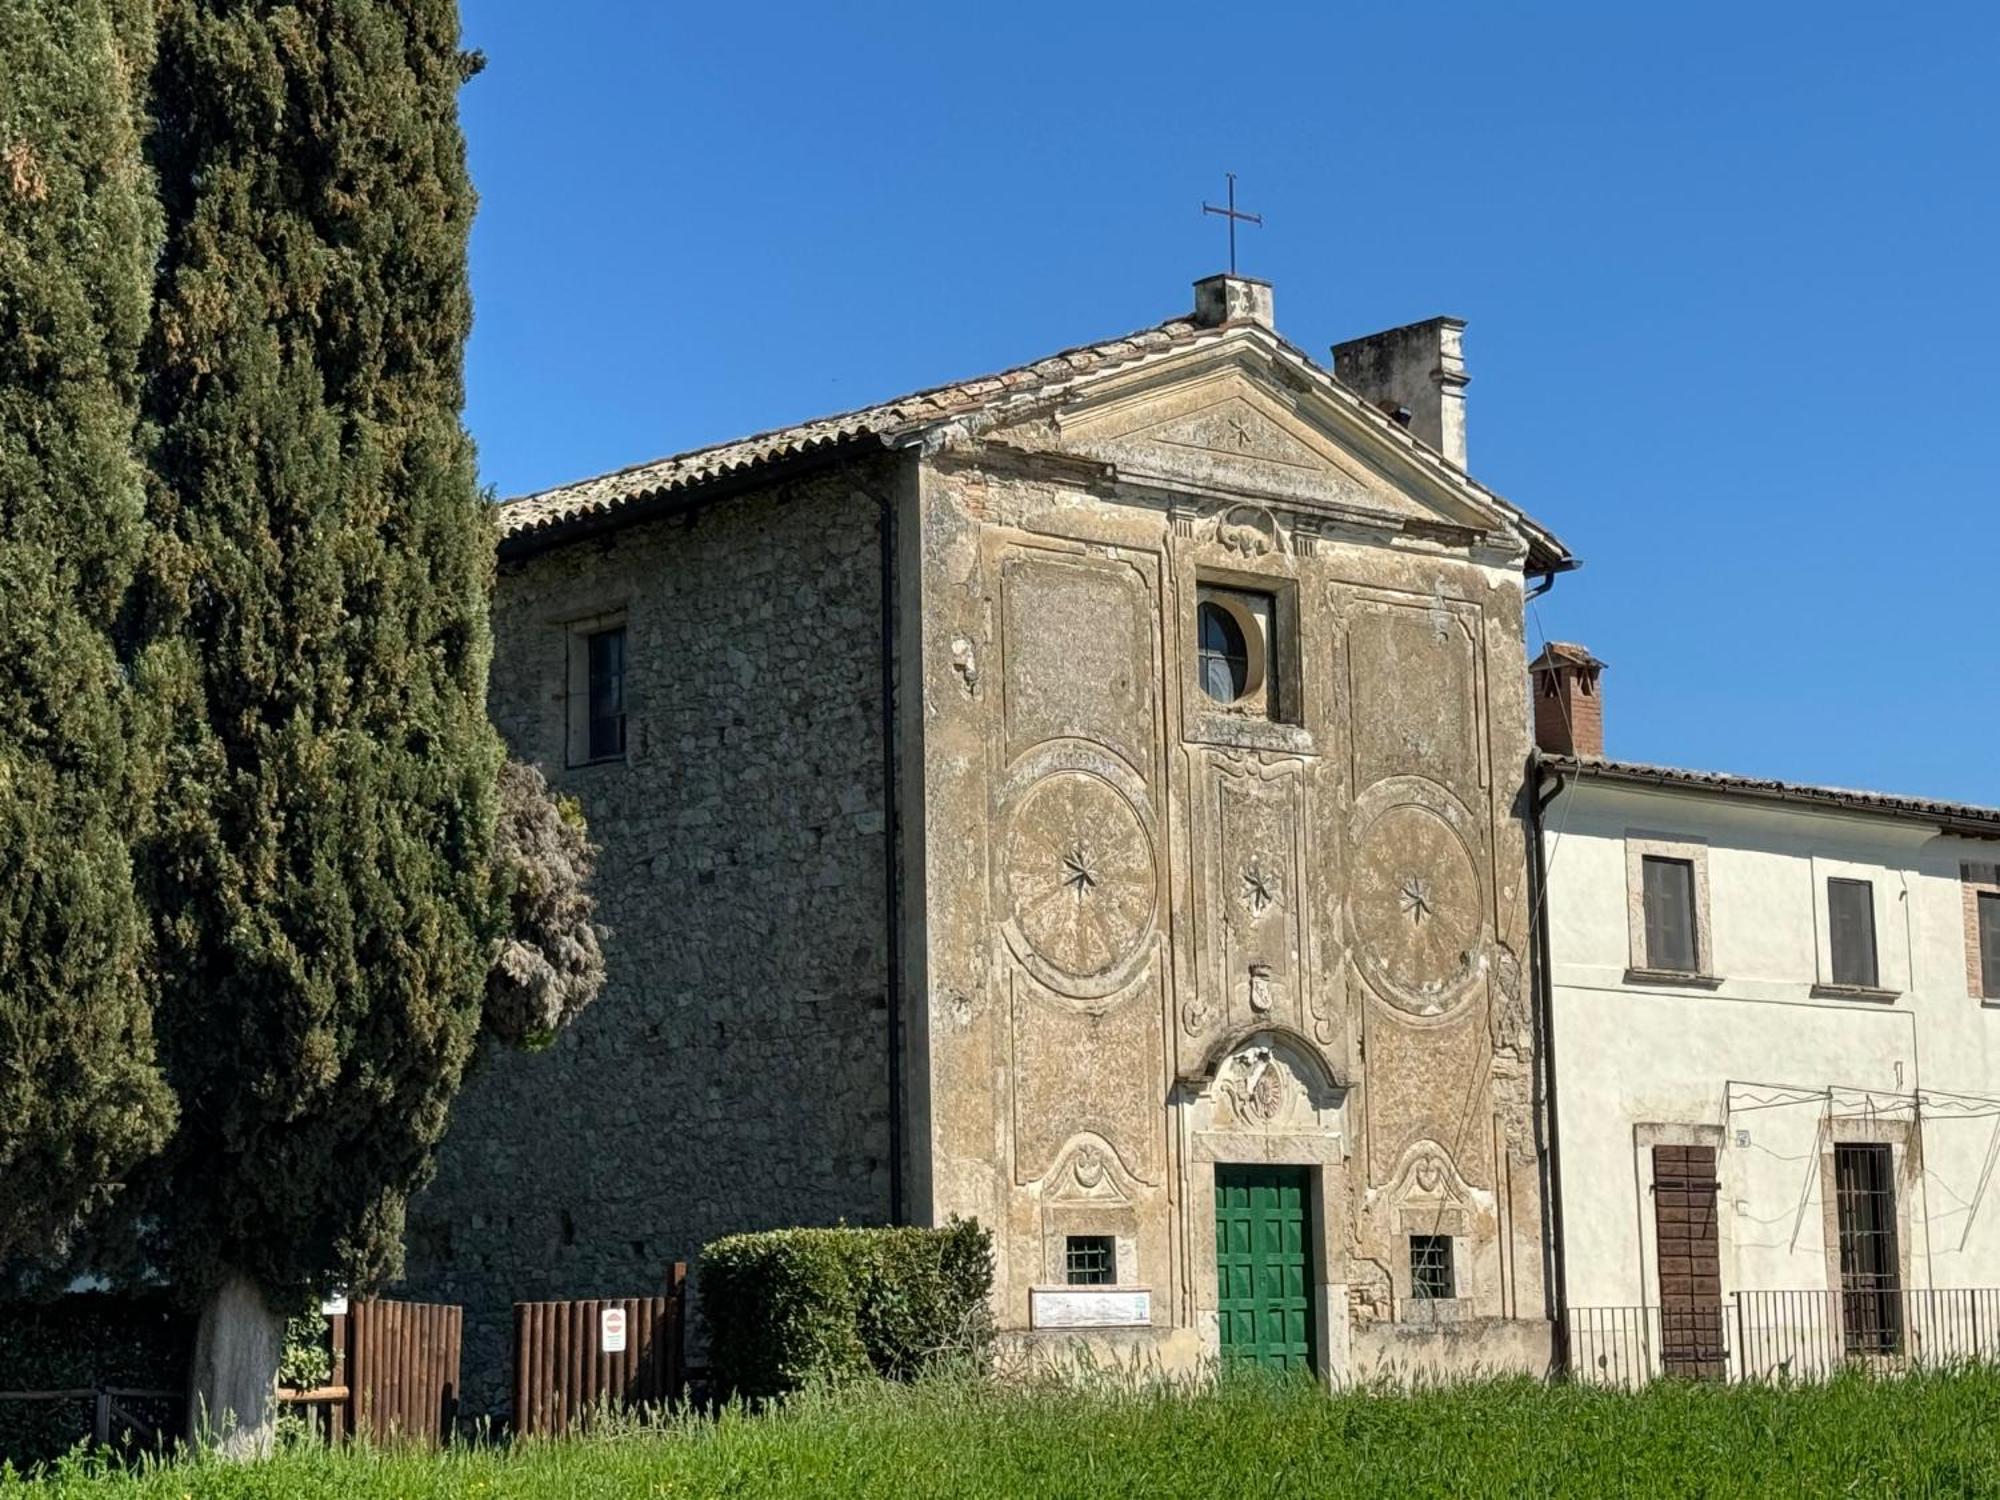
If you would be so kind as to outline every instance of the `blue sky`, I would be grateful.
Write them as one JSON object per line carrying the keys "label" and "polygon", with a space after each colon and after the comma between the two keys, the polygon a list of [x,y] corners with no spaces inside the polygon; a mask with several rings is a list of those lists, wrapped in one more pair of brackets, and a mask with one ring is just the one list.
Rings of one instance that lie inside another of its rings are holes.
{"label": "blue sky", "polygon": [[1630,758],[2000,803],[2000,291],[2000,14],[1993,7],[1706,4],[797,6],[463,0],[467,41],[490,59],[463,102],[482,210],[475,237],[469,416],[487,482],[508,495],[1017,362],[1185,312],[1192,280],[1224,264],[1221,226],[1198,212],[1231,168],[1266,227],[1242,232],[1242,269],[1274,281],[1280,330],[1319,357],[1335,340],[1444,312],[1467,318],[1471,469],[1559,532],[1587,564],[1540,602],[1529,635],[1582,640],[1605,658],[1609,751]]}

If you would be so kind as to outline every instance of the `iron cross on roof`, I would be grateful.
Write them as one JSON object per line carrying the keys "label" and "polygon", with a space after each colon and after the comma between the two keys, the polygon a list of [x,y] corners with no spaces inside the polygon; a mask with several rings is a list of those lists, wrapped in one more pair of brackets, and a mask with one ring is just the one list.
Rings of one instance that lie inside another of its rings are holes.
{"label": "iron cross on roof", "polygon": [[1261,215],[1236,210],[1234,194],[1236,175],[1230,171],[1227,175],[1227,207],[1219,207],[1203,202],[1203,213],[1225,217],[1228,224],[1229,246],[1229,273],[1235,276],[1237,268],[1236,241],[1236,225],[1239,220],[1260,226],[1263,222]]}

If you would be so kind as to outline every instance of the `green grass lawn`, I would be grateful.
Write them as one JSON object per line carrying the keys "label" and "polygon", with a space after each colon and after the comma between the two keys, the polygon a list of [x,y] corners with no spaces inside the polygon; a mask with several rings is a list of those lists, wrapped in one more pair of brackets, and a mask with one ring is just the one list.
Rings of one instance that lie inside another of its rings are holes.
{"label": "green grass lawn", "polygon": [[564,1442],[460,1448],[441,1455],[303,1451],[244,1468],[177,1462],[126,1473],[89,1473],[75,1461],[35,1481],[0,1477],[0,1500],[219,1497],[487,1497],[918,1496],[1237,1497],[1247,1500],[1355,1496],[2000,1495],[2000,1371],[1985,1369],[1788,1389],[1660,1384],[1639,1395],[1511,1381],[1400,1395],[1326,1394],[1310,1386],[1233,1385],[1200,1394],[1157,1390],[1018,1391],[949,1382],[803,1398],[770,1415],[680,1421]]}

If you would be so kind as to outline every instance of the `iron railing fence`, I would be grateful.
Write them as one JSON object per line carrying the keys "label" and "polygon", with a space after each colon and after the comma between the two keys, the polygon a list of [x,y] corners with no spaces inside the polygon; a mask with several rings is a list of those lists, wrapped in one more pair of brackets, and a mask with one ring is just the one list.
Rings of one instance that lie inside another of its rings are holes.
{"label": "iron railing fence", "polygon": [[1564,1324],[1567,1373],[1578,1381],[1632,1389],[1667,1374],[1710,1375],[1736,1380],[1820,1379],[1852,1366],[1891,1369],[1972,1361],[2000,1362],[2000,1288],[1890,1289],[1873,1286],[1858,1289],[1743,1291],[1720,1301],[1721,1348],[1702,1347],[1695,1358],[1685,1338],[1665,1338],[1658,1306],[1589,1306],[1569,1308]]}
{"label": "iron railing fence", "polygon": [[1745,1379],[1821,1378],[1854,1364],[1892,1367],[2000,1360],[2000,1288],[1896,1289],[1869,1286],[1845,1290],[1738,1292],[1730,1318],[1735,1344],[1732,1374]]}

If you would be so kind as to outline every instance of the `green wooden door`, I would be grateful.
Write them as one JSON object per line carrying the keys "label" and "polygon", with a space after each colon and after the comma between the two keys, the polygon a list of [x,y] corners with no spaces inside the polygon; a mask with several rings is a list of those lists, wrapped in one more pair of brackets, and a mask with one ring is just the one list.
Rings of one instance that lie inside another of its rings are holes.
{"label": "green wooden door", "polygon": [[1307,1254],[1308,1178],[1305,1167],[1219,1165],[1216,1170],[1216,1238],[1221,1352],[1226,1365],[1309,1371],[1314,1368],[1314,1309]]}

